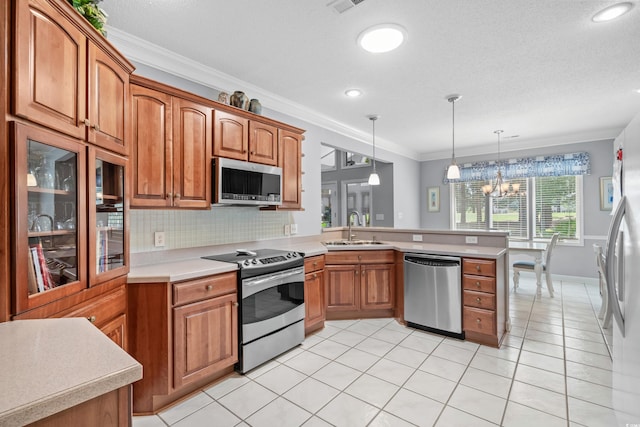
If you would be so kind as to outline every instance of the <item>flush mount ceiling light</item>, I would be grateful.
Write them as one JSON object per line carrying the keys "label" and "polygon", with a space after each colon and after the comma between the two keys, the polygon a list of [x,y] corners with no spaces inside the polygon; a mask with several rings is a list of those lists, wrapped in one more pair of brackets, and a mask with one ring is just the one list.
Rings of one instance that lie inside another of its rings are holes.
{"label": "flush mount ceiling light", "polygon": [[352,98],[361,96],[362,95],[362,91],[358,89],[349,89],[345,91],[345,95],[348,97]]}
{"label": "flush mount ceiling light", "polygon": [[396,24],[381,24],[369,28],[360,33],[357,39],[357,43],[365,50],[372,53],[383,53],[391,51],[397,48],[403,43],[406,38],[406,31],[400,26]]}
{"label": "flush mount ceiling light", "polygon": [[598,12],[592,17],[592,21],[597,23],[606,22],[613,20],[623,15],[632,9],[634,3],[628,2],[621,2],[608,7]]}
{"label": "flush mount ceiling light", "polygon": [[379,117],[379,115],[371,115],[367,117],[372,121],[372,131],[373,153],[373,170],[369,177],[368,184],[374,186],[380,185],[380,180],[379,176],[376,171],[375,152],[375,122]]}
{"label": "flush mount ceiling light", "polygon": [[452,180],[460,178],[460,170],[455,158],[455,102],[461,98],[461,95],[456,94],[445,97],[452,105],[452,158],[451,163],[447,170],[447,179]]}

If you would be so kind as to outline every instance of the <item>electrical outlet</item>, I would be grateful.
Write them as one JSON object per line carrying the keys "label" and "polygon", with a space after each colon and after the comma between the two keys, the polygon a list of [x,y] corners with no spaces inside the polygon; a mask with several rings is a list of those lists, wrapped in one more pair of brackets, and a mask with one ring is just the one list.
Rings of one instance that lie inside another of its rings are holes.
{"label": "electrical outlet", "polygon": [[154,235],[154,246],[157,247],[164,247],[165,245],[165,232],[155,232]]}
{"label": "electrical outlet", "polygon": [[297,234],[298,232],[298,228],[296,223],[292,223],[291,225],[290,223],[290,234],[293,235]]}
{"label": "electrical outlet", "polygon": [[285,224],[287,225],[284,225],[284,234],[285,236],[289,236],[291,233],[291,228],[289,224]]}
{"label": "electrical outlet", "polygon": [[415,234],[412,236],[413,240],[413,241],[418,242],[422,242],[423,240],[423,236],[418,234],[418,235]]}
{"label": "electrical outlet", "polygon": [[384,214],[376,214],[375,217],[376,221],[383,221],[384,219]]}
{"label": "electrical outlet", "polygon": [[478,237],[476,236],[465,236],[465,243],[468,244],[478,244]]}

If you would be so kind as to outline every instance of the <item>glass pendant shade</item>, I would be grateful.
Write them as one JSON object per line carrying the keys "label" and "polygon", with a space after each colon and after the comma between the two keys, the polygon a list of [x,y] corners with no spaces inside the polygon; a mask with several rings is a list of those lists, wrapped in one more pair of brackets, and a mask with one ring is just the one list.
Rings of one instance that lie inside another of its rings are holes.
{"label": "glass pendant shade", "polygon": [[453,163],[448,167],[447,174],[447,179],[451,180],[455,179],[459,179],[461,175],[460,174],[460,170],[457,164]]}
{"label": "glass pendant shade", "polygon": [[379,176],[376,172],[372,172],[374,173],[371,173],[368,180],[368,184],[373,186],[377,185],[380,185],[380,180]]}

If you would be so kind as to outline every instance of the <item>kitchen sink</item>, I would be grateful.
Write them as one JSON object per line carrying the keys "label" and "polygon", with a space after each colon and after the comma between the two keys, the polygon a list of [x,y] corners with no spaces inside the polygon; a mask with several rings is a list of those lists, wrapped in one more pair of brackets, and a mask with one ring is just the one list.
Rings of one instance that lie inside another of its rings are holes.
{"label": "kitchen sink", "polygon": [[345,239],[341,240],[327,241],[322,244],[329,246],[337,245],[341,246],[358,245],[375,245],[384,244],[383,242],[375,240],[348,240]]}

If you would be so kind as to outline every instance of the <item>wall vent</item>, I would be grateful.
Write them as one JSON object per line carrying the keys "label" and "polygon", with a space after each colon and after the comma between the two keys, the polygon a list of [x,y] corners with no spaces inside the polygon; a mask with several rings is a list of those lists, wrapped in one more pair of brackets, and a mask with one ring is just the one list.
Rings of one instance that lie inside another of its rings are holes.
{"label": "wall vent", "polygon": [[335,0],[330,2],[327,6],[333,7],[333,10],[339,14],[343,13],[357,5],[363,2],[365,0]]}

